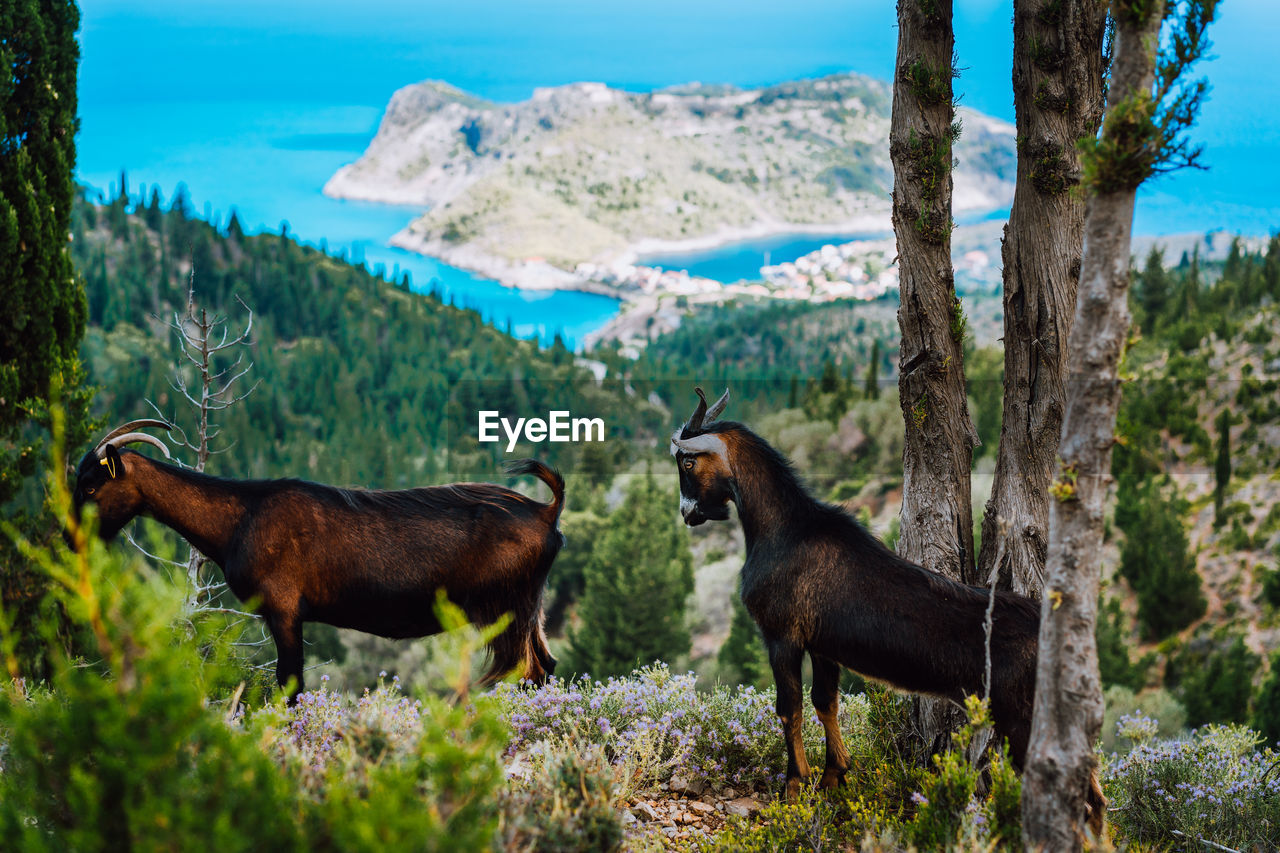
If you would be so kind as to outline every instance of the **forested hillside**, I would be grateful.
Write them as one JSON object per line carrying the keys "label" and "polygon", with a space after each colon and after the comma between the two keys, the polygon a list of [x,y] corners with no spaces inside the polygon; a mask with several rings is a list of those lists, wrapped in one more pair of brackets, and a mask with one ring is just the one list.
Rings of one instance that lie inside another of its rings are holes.
{"label": "forested hillside", "polygon": [[1280,644],[1280,579],[1276,566],[1280,550],[1280,370],[1280,238],[1273,238],[1265,252],[1248,253],[1237,240],[1226,261],[1203,266],[1194,254],[1168,269],[1155,249],[1136,275],[1133,302],[1136,327],[1126,359],[1127,378],[1119,422],[1121,441],[1114,455],[1115,505],[1112,541],[1119,552],[1100,624],[1104,682],[1123,689],[1166,688],[1183,707],[1185,724],[1251,721],[1271,739],[1280,738],[1280,667],[1263,665]]}
{"label": "forested hillside", "polygon": [[[600,383],[559,343],[549,348],[514,339],[482,321],[478,313],[442,304],[438,297],[409,292],[407,280],[394,286],[362,269],[284,235],[244,235],[234,214],[222,230],[194,217],[181,190],[166,208],[155,191],[146,202],[118,198],[103,207],[80,201],[73,220],[73,255],[85,278],[90,318],[83,353],[103,416],[113,422],[154,414],[146,400],[190,431],[190,411],[169,384],[179,364],[189,385],[197,379],[178,354],[177,334],[166,324],[185,311],[190,287],[198,306],[225,317],[233,330],[243,326],[253,311],[252,345],[244,356],[253,366],[239,388],[258,387],[220,419],[224,439],[236,447],[211,469],[229,476],[299,476],[320,481],[376,487],[398,487],[457,479],[500,479],[498,464],[505,455],[497,444],[476,444],[476,412],[484,408],[528,416],[558,408],[580,417],[606,417],[610,441],[594,448],[596,464],[620,462],[630,447],[649,448],[667,428],[667,417],[643,398],[626,395],[616,384]],[[573,470],[587,444],[522,444],[518,450]]]}

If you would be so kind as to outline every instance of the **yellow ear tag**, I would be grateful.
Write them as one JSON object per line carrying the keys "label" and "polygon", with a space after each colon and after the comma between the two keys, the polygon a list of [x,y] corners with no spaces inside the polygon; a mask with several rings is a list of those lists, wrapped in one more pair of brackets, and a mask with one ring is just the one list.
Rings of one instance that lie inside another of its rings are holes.
{"label": "yellow ear tag", "polygon": [[109,475],[112,479],[116,478],[116,472],[114,463],[115,462],[108,457],[101,460],[100,464],[107,467]]}

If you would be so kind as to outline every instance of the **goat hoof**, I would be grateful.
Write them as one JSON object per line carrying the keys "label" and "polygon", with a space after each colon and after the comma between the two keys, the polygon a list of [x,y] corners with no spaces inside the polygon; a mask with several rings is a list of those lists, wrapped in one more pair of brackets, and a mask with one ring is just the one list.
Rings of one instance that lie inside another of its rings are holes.
{"label": "goat hoof", "polygon": [[845,771],[825,770],[819,785],[819,789],[834,789],[845,785]]}
{"label": "goat hoof", "polygon": [[800,791],[805,781],[802,777],[794,777],[787,780],[785,785],[784,798],[786,802],[791,803],[798,801]]}

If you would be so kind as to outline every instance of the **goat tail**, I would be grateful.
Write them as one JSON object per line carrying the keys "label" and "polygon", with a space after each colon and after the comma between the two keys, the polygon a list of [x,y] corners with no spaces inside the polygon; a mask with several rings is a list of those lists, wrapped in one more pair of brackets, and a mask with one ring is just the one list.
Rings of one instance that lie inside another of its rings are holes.
{"label": "goat tail", "polygon": [[565,483],[559,472],[534,459],[523,459],[509,462],[504,464],[504,469],[508,475],[531,474],[544,482],[551,490],[553,494],[553,502],[547,506],[551,511],[551,518],[553,527],[557,524],[565,503]]}

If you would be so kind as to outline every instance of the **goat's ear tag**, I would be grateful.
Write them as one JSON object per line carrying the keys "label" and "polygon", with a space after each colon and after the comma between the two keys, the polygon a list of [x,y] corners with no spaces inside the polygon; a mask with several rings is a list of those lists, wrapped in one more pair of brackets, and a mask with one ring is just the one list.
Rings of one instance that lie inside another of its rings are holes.
{"label": "goat's ear tag", "polygon": [[115,479],[117,475],[116,472],[116,467],[113,459],[109,456],[100,461],[100,464],[107,467],[110,478]]}

